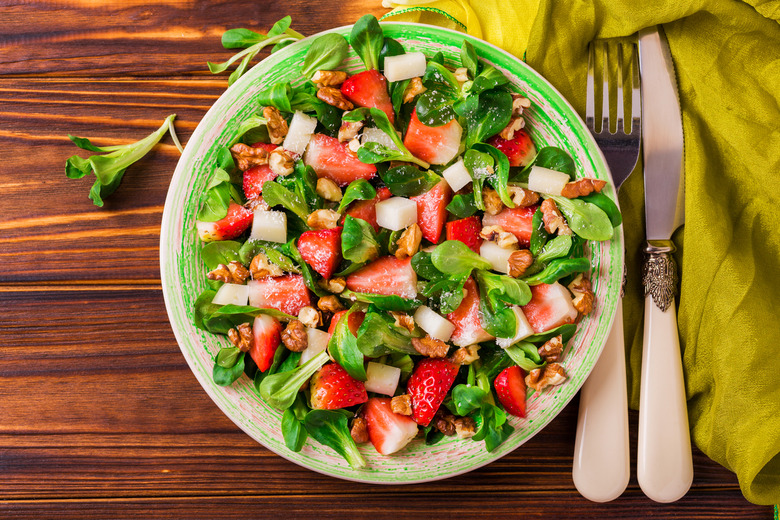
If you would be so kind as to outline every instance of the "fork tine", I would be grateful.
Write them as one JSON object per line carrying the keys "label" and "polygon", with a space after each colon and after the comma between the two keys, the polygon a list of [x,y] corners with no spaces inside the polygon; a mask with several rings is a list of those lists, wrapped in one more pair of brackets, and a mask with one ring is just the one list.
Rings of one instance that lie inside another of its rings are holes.
{"label": "fork tine", "polygon": [[609,80],[610,66],[608,46],[605,42],[602,46],[603,51],[602,68],[602,97],[601,116],[602,124],[600,132],[606,131],[611,133],[610,100],[610,82]]}
{"label": "fork tine", "polygon": [[595,71],[594,70],[594,45],[592,41],[588,47],[588,67],[586,87],[586,124],[590,130],[595,132],[595,101],[594,78]]}
{"label": "fork tine", "polygon": [[631,129],[632,134],[639,131],[641,122],[642,106],[640,71],[638,56],[638,50],[635,43],[632,47],[632,62],[631,66],[632,80],[632,106]]}
{"label": "fork tine", "polygon": [[624,133],[626,114],[624,100],[624,83],[625,77],[624,73],[623,50],[623,46],[618,44],[617,51],[617,61],[618,65],[617,76],[617,116],[616,133]]}

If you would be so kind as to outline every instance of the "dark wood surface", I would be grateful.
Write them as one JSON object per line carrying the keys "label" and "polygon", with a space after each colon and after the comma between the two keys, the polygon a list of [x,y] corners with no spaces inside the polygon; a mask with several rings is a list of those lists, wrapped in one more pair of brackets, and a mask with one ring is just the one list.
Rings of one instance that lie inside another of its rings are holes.
{"label": "dark wood surface", "polygon": [[[225,60],[232,54],[220,47],[222,31],[239,26],[265,30],[280,16],[292,14],[294,28],[305,34],[354,22],[363,12],[384,13],[378,1],[193,1],[92,0],[0,2],[0,186],[3,194],[0,245],[0,518],[390,518],[394,517],[455,518],[506,516],[529,518],[771,518],[770,508],[752,505],[742,497],[735,476],[695,450],[695,481],[688,495],[675,504],[659,505],[644,497],[633,478],[624,496],[609,504],[592,504],[577,494],[570,476],[577,409],[576,399],[543,432],[509,456],[470,474],[431,484],[381,487],[344,482],[308,471],[272,454],[235,427],[208,398],[186,365],[168,323],[161,293],[158,259],[159,228],[166,191],[179,155],[167,137],[149,156],[128,170],[123,185],[101,210],[86,197],[92,180],[67,180],[63,161],[78,150],[65,138],[68,133],[97,139],[98,145],[130,142],[148,134],[172,111],[178,114],[176,129],[184,142],[226,86],[226,78],[209,75],[204,62]],[[636,414],[632,414],[631,441],[636,440]]]}

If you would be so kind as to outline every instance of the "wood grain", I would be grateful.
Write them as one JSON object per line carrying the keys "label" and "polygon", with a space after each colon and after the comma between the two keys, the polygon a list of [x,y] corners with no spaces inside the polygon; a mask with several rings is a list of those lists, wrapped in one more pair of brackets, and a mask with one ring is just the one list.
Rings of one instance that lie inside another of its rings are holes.
{"label": "wood grain", "polygon": [[[577,518],[770,518],[770,509],[749,504],[741,495],[734,475],[694,449],[695,481],[690,493],[676,504],[658,505],[644,497],[633,478],[624,496],[610,504],[591,504],[576,493],[570,477],[577,404],[576,398],[545,430],[510,455],[469,474],[430,484],[383,487],[344,482],[308,471],[266,450],[240,431],[210,400],[186,365],[168,323],[159,283],[159,228],[168,185],[179,155],[168,138],[127,172],[122,187],[99,209],[87,197],[91,179],[69,180],[64,175],[64,159],[80,152],[65,136],[70,133],[104,144],[130,143],[152,132],[170,112],[178,114],[176,129],[183,143],[227,85],[226,75],[211,76],[204,63],[224,61],[233,54],[219,44],[224,29],[241,26],[264,31],[276,20],[290,13],[294,28],[306,34],[350,23],[366,12],[383,15],[379,0],[315,1],[73,0],[0,2],[0,185],[4,198],[0,233],[0,518],[391,518],[470,517]],[[636,443],[636,414],[632,414],[631,442]]]}

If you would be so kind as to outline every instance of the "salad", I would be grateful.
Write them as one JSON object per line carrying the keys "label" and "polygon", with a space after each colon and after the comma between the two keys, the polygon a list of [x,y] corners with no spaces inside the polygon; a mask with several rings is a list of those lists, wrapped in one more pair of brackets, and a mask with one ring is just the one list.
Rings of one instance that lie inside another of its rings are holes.
{"label": "salad", "polygon": [[[258,112],[241,124],[235,141],[219,148],[212,176],[202,196],[196,224],[209,287],[195,301],[194,325],[209,332],[228,336],[230,344],[215,355],[213,379],[226,387],[246,373],[264,402],[282,412],[280,429],[288,449],[299,452],[309,436],[341,454],[353,468],[366,465],[356,445],[370,442],[381,455],[396,453],[412,441],[433,444],[448,435],[483,443],[492,452],[514,431],[507,416],[525,417],[527,395],[566,381],[566,347],[579,322],[596,304],[588,275],[587,241],[609,240],[621,217],[615,204],[601,192],[605,181],[576,177],[576,163],[560,148],[535,146],[522,113],[532,105],[499,70],[480,60],[473,46],[464,39],[459,63],[447,64],[440,53],[431,56],[405,49],[401,43],[385,36],[376,18],[367,14],[356,23],[348,39],[331,32],[311,42],[298,81],[278,83],[258,94]],[[350,46],[365,67],[348,75]]]}

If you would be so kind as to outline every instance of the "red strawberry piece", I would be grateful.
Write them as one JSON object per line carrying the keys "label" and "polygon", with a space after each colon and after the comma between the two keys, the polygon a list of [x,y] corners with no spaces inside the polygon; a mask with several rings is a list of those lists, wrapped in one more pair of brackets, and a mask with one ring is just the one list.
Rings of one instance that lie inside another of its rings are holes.
{"label": "red strawberry piece", "polygon": [[386,256],[377,259],[346,277],[346,288],[356,292],[398,296],[411,299],[417,296],[417,276],[411,265],[411,258],[401,260],[393,256]]}
{"label": "red strawberry piece", "polygon": [[364,383],[351,377],[346,370],[336,363],[327,363],[311,379],[310,383],[311,401],[312,409],[336,409],[343,408],[366,402],[368,398]]}
{"label": "red strawberry piece", "polygon": [[484,330],[482,324],[480,308],[480,299],[478,287],[473,279],[469,278],[464,285],[466,294],[458,308],[447,315],[447,319],[455,325],[455,329],[449,341],[458,346],[463,347],[495,338]]}
{"label": "red strawberry piece", "polygon": [[552,284],[539,284],[530,287],[532,295],[531,301],[521,308],[535,333],[540,333],[568,323],[574,323],[579,313],[573,305],[571,295],[565,287],[556,281]]}
{"label": "red strawberry piece", "polygon": [[241,235],[252,225],[253,217],[253,212],[243,206],[230,201],[227,214],[224,218],[215,222],[205,222],[197,221],[196,226],[199,237],[205,242],[225,240],[231,240]]}
{"label": "red strawberry piece", "polygon": [[251,146],[255,148],[261,148],[270,153],[271,152],[277,149],[280,145],[273,144],[269,143],[257,142],[251,145]]}
{"label": "red strawberry piece", "polygon": [[417,222],[425,239],[435,244],[439,241],[447,216],[447,212],[446,207],[449,203],[452,197],[452,191],[447,182],[443,180],[426,193],[410,198],[417,203]]}
{"label": "red strawberry piece", "polygon": [[447,222],[446,227],[446,240],[458,240],[462,242],[475,252],[479,254],[479,250],[483,240],[480,236],[480,232],[482,228],[482,221],[477,215],[458,220]]}
{"label": "red strawberry piece", "polygon": [[260,314],[255,319],[253,323],[253,331],[254,341],[249,350],[249,354],[256,364],[261,372],[268,370],[272,363],[275,353],[281,342],[281,338],[282,326],[279,321],[268,315]]}
{"label": "red strawberry piece", "polygon": [[297,316],[301,308],[311,305],[311,296],[301,275],[290,274],[278,277],[266,277],[248,281],[250,306],[261,308],[273,308],[292,315]]}
{"label": "red strawberry piece", "polygon": [[377,194],[375,198],[367,200],[354,202],[348,206],[344,217],[342,218],[341,222],[343,225],[344,219],[347,215],[364,220],[371,224],[374,228],[376,232],[379,232],[379,227],[376,220],[376,204],[391,197],[392,194],[388,188],[384,187],[377,190]]}
{"label": "red strawberry piece", "polygon": [[362,163],[353,152],[349,150],[346,143],[341,143],[336,139],[323,134],[314,134],[310,140],[303,159],[305,163],[314,169],[318,177],[324,177],[332,180],[341,186],[345,186],[356,179],[370,179],[376,175],[376,169],[375,165]]}
{"label": "red strawberry piece", "polygon": [[416,157],[432,164],[446,164],[456,157],[460,147],[462,132],[462,128],[455,119],[441,126],[431,127],[424,125],[418,118],[414,110],[404,140],[405,147]]}
{"label": "red strawberry piece", "polygon": [[407,383],[407,392],[411,397],[413,413],[412,417],[416,423],[422,426],[426,426],[430,423],[453,383],[460,367],[443,358],[425,358],[418,362]]}
{"label": "red strawberry piece", "polygon": [[512,233],[517,237],[520,247],[528,247],[533,229],[532,224],[533,216],[537,209],[537,206],[526,207],[505,208],[496,215],[484,214],[482,221],[483,226],[488,226],[497,225],[503,228],[504,230]]}
{"label": "red strawberry piece", "polygon": [[[349,316],[348,326],[353,335],[357,336],[357,332],[364,319],[365,315],[362,311],[354,311]],[[348,311],[346,309],[335,313],[332,318],[328,330],[328,334],[332,335],[339,321]]]}
{"label": "red strawberry piece", "polygon": [[394,123],[395,119],[395,115],[391,99],[388,92],[388,82],[384,75],[373,69],[364,71],[350,77],[342,84],[341,89],[342,94],[353,103],[362,107],[373,107],[385,112],[390,122]]}
{"label": "red strawberry piece", "polygon": [[511,140],[506,140],[497,135],[490,138],[487,143],[503,152],[509,160],[510,166],[525,166],[531,162],[535,157],[537,152],[534,144],[526,130],[522,129],[515,132],[515,137]]}
{"label": "red strawberry piece", "polygon": [[397,452],[418,435],[418,425],[411,417],[395,413],[391,409],[391,398],[370,398],[362,408],[363,417],[366,421],[370,441],[378,452],[383,455],[387,455]]}
{"label": "red strawberry piece", "polygon": [[255,166],[245,171],[243,175],[243,188],[245,196],[249,199],[253,199],[259,196],[262,192],[262,186],[264,182],[271,181],[277,177],[277,174],[272,171],[270,167],[266,163],[266,165]]}
{"label": "red strawberry piece", "polygon": [[338,267],[341,260],[341,237],[342,227],[334,228],[316,231],[309,231],[302,233],[298,240],[297,246],[302,258],[317,272],[325,278],[330,278]]}
{"label": "red strawberry piece", "polygon": [[518,417],[526,417],[526,395],[525,372],[518,366],[511,366],[501,371],[494,381],[494,386],[499,400],[501,404],[508,413]]}

